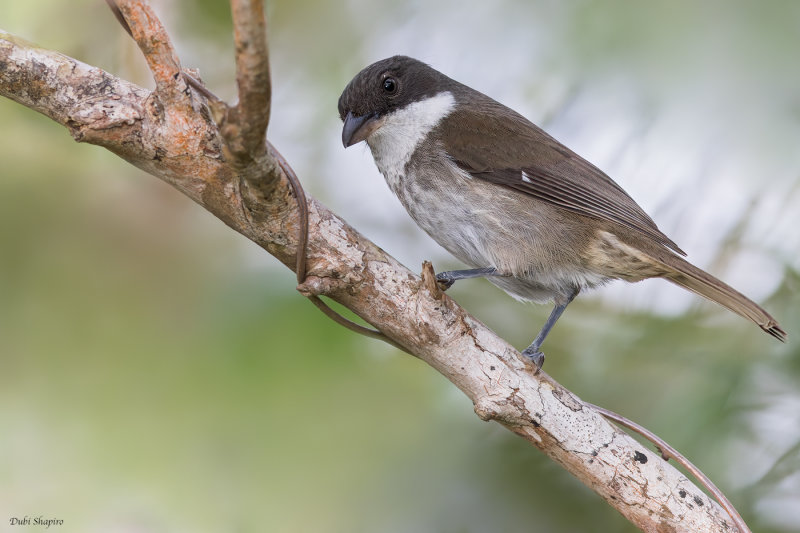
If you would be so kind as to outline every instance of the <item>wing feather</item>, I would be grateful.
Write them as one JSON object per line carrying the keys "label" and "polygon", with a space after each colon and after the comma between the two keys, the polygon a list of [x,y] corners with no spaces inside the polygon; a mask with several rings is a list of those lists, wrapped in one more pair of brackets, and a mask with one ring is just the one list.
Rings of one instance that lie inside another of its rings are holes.
{"label": "wing feather", "polygon": [[[459,106],[459,112],[449,115],[439,127],[445,149],[454,163],[474,177],[511,188],[562,208],[589,217],[614,222],[635,230],[682,255],[686,255],[675,243],[660,231],[654,222],[624,190],[602,171],[560,143],[522,116],[480,93],[474,92],[467,104]],[[475,111],[489,106],[491,113]]]}

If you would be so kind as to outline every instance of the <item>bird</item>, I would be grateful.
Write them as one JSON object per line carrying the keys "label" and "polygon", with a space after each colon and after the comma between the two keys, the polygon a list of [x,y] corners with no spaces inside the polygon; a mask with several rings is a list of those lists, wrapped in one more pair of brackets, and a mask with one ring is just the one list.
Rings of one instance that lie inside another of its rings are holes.
{"label": "bird", "polygon": [[684,259],[685,252],[659,229],[650,216],[609,176],[518,113],[482,93],[452,79],[422,61],[398,54],[365,67],[347,84],[338,101],[344,148],[365,141],[382,176],[414,221],[443,248],[471,268],[437,273],[436,281],[444,291],[458,280],[483,277],[518,300],[553,304],[552,312],[531,344],[521,352],[540,369],[544,361],[542,343],[568,305],[580,292],[616,279],[633,282],[649,278],[662,278],[708,299],[758,325],[765,332],[785,343],[788,334],[766,310],[733,288]]}

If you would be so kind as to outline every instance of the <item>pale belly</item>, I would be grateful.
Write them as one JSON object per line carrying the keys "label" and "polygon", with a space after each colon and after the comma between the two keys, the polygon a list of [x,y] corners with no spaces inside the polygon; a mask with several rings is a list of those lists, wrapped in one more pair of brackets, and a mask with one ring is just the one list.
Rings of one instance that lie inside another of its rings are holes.
{"label": "pale belly", "polygon": [[[561,225],[561,217],[550,212],[544,213],[534,211],[551,209],[509,190],[469,177],[449,175],[445,178],[426,179],[428,172],[420,176],[411,171],[400,179],[386,181],[410,215],[423,230],[455,257],[474,268],[493,267],[510,275],[503,277],[489,277],[489,281],[518,299],[539,302],[549,301],[558,296],[565,297],[579,289],[593,287],[608,281],[608,277],[589,271],[583,266],[575,244],[571,242],[570,227]],[[508,215],[510,207],[513,212],[522,212],[521,216]]]}

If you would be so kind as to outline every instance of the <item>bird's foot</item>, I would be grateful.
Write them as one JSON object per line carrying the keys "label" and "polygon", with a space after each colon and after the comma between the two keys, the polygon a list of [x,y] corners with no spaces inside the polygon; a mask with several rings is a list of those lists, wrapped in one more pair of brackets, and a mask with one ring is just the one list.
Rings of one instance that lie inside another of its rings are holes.
{"label": "bird's foot", "polygon": [[536,367],[536,374],[540,371],[543,365],[545,358],[545,354],[533,347],[529,347],[522,351],[522,355],[531,361]]}
{"label": "bird's foot", "polygon": [[450,288],[455,282],[456,278],[449,272],[441,272],[436,274],[436,281],[438,286],[443,292]]}

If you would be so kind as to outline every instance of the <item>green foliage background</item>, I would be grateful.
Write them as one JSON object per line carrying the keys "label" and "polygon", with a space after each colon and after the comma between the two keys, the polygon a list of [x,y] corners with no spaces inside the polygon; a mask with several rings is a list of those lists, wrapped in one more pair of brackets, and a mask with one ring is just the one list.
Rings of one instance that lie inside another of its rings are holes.
{"label": "green foliage background", "polygon": [[[401,532],[633,531],[617,513],[524,441],[473,416],[470,403],[452,385],[417,360],[335,326],[295,292],[292,273],[178,193],[96,147],[76,145],[61,127],[7,100],[0,102],[0,531],[11,517],[40,516],[65,519],[58,532],[378,531]],[[408,223],[390,197],[364,151],[341,154],[335,103],[342,86],[365,64],[392,53],[413,53],[552,126],[566,143],[587,149],[624,185],[649,198],[663,229],[716,272],[757,291],[791,335],[785,347],[716,308],[643,284],[579,298],[547,341],[547,371],[581,397],[625,414],[657,432],[704,469],[732,499],[755,531],[800,531],[800,380],[798,259],[800,78],[796,62],[800,3],[676,2],[653,5],[622,1],[458,3],[293,0],[269,4],[276,101],[270,133],[313,193],[414,269],[427,257],[446,267],[457,265]],[[31,0],[0,5],[0,28],[152,87],[139,55],[101,1]],[[229,100],[234,96],[230,19],[225,1],[157,2],[186,66],[198,67],[211,89]],[[514,344],[524,347],[549,310],[516,303],[483,281],[461,283],[452,295]],[[678,137],[706,132],[697,152],[661,165],[658,176],[646,182],[624,160],[632,149],[639,162],[662,158],[658,123],[665,118]],[[727,208],[709,181],[713,174],[741,195],[755,195]],[[701,214],[673,207],[693,201],[728,223],[723,232]],[[634,123],[635,141],[612,133],[624,123]],[[613,140],[599,147],[585,140],[601,133]],[[738,174],[724,165],[734,154],[743,162]],[[620,89],[641,104],[626,107]],[[679,302],[659,308],[661,298]]]}

